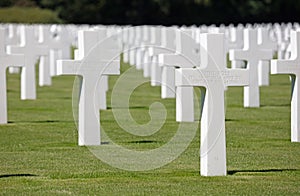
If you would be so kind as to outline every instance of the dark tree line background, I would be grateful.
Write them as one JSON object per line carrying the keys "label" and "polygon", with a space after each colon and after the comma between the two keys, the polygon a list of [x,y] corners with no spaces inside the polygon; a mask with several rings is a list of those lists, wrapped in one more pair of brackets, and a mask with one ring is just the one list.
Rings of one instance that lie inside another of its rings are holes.
{"label": "dark tree line background", "polygon": [[296,22],[300,21],[300,0],[0,0],[0,7],[18,6],[37,7],[50,9],[57,13],[60,18],[66,23],[83,24],[117,24],[121,25],[130,24],[134,25],[149,24],[175,25],[210,24],[229,24],[263,22]]}

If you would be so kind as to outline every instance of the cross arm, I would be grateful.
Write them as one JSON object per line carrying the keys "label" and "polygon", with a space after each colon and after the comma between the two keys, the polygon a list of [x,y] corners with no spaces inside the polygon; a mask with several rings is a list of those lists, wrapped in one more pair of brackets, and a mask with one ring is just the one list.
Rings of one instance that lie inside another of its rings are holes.
{"label": "cross arm", "polygon": [[8,46],[7,47],[7,53],[10,54],[23,54],[24,52],[24,47],[19,46],[15,45],[10,45]]}
{"label": "cross arm", "polygon": [[247,60],[247,56],[249,55],[248,53],[242,50],[235,50],[231,49],[230,51],[229,49],[229,59],[230,61],[237,60]]}
{"label": "cross arm", "polygon": [[190,86],[188,87],[195,86],[203,86],[205,87],[207,82],[205,78],[204,78],[200,69],[188,68],[181,68],[175,70],[175,85],[178,86]]}
{"label": "cross arm", "polygon": [[38,51],[38,55],[45,56],[49,55],[49,48],[46,46],[39,46],[36,48]]}
{"label": "cross arm", "polygon": [[227,71],[222,72],[222,75],[223,79],[225,85],[226,83],[226,86],[248,86],[249,84],[250,77],[249,70],[247,69],[230,69]]}
{"label": "cross arm", "polygon": [[82,62],[78,60],[57,60],[57,74],[60,75],[82,75],[78,73],[78,69],[81,65]]}
{"label": "cross arm", "polygon": [[292,60],[271,60],[271,74],[296,74],[296,72],[300,72],[300,67]]}
{"label": "cross arm", "polygon": [[50,40],[50,44],[48,45],[49,49],[56,50],[61,50],[66,44],[61,42],[61,41],[56,39],[55,37],[53,40]]}
{"label": "cross arm", "polygon": [[197,65],[197,64],[183,56],[184,55],[176,54],[161,54],[163,55],[159,55],[158,60],[159,60],[159,64],[160,66],[177,67],[189,68],[196,67]]}
{"label": "cross arm", "polygon": [[0,62],[1,66],[4,65],[8,67],[12,66],[13,67],[20,67],[24,65],[25,63],[25,59],[24,55],[20,54],[9,54],[11,55],[0,56]]}
{"label": "cross arm", "polygon": [[116,75],[120,74],[120,61],[118,60],[112,60],[104,61],[106,60],[100,61],[94,61],[74,60],[57,60],[57,74],[60,75],[82,75],[90,73],[98,73],[101,75]]}
{"label": "cross arm", "polygon": [[150,47],[149,50],[149,55],[151,56],[155,56],[161,54],[167,54],[174,53],[175,51],[171,49],[167,48],[157,47]]}

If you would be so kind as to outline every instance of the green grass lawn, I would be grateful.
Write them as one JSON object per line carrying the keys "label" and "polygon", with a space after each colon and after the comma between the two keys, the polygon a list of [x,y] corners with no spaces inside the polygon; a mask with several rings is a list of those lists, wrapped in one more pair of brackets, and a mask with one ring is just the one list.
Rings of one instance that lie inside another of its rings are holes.
{"label": "green grass lawn", "polygon": [[[230,87],[226,94],[226,121],[227,165],[228,175],[224,177],[201,177],[199,173],[200,168],[199,141],[199,131],[189,147],[174,161],[169,164],[154,170],[138,172],[133,172],[116,169],[96,158],[87,147],[77,147],[77,132],[72,113],[72,92],[74,77],[66,76],[53,78],[53,85],[49,87],[38,87],[38,99],[34,101],[20,101],[20,75],[8,75],[8,106],[9,124],[0,126],[0,194],[9,195],[23,194],[28,195],[142,195],[277,195],[300,195],[300,143],[290,143],[290,84],[288,76],[271,76],[271,86],[261,88],[261,108],[253,109],[243,109],[243,92],[241,87]],[[101,125],[108,131],[108,135],[117,143],[131,149],[146,150],[156,148],[169,141],[174,134],[178,125],[175,121],[175,99],[160,100],[160,87],[152,87],[147,83],[135,90],[130,99],[130,112],[137,122],[144,123],[150,120],[148,113],[150,104],[157,101],[165,105],[168,112],[167,119],[161,131],[151,136],[143,137],[131,135],[121,129],[115,121],[109,101],[107,111],[101,111]],[[110,79],[110,90],[118,77],[113,75]],[[111,89],[107,95],[110,101]],[[139,70],[137,76],[143,74]]]}
{"label": "green grass lawn", "polygon": [[38,8],[39,7],[9,7],[5,8],[0,8],[0,22],[3,23],[43,23],[41,24],[48,23],[62,23],[62,20],[58,18],[57,14],[50,10]]}

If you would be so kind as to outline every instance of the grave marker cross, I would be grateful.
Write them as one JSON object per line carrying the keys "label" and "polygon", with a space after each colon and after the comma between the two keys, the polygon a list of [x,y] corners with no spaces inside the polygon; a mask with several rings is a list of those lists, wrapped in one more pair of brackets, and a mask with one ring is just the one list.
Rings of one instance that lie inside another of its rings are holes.
{"label": "grave marker cross", "polygon": [[[175,67],[180,67],[191,68],[200,65],[200,57],[199,52],[200,44],[196,43],[196,40],[191,37],[191,31],[185,30],[177,30],[175,34],[176,42],[176,54],[163,54],[159,55],[159,65],[165,67],[170,67],[169,71],[175,73]],[[181,122],[194,122],[194,106],[193,87],[177,86],[175,95],[176,97],[176,121]],[[175,77],[170,76],[168,81],[169,93],[168,97],[172,97],[175,91],[171,88],[175,86]],[[163,93],[161,94],[167,98]]]}
{"label": "grave marker cross", "polygon": [[272,51],[268,49],[262,49],[258,44],[257,30],[253,29],[245,29],[244,32],[244,48],[241,50],[230,50],[230,60],[246,60],[247,62],[247,69],[249,70],[250,76],[250,81],[249,86],[245,86],[244,89],[244,107],[259,107],[260,105],[259,87],[258,82],[258,65],[260,60],[270,60],[272,57]]}
{"label": "grave marker cross", "polygon": [[[97,85],[99,78],[104,75],[115,75],[120,73],[119,69],[120,67],[120,59],[119,61],[120,51],[117,45],[114,49],[107,50],[107,46],[111,44],[111,42],[115,42],[114,36],[118,36],[116,35],[112,36],[103,40],[99,40],[98,32],[91,32],[79,35],[89,35],[89,40],[93,38],[94,42],[94,46],[88,51],[84,50],[83,59],[79,60],[58,60],[57,65],[58,75],[77,75],[82,77],[79,102],[79,120],[78,124],[79,138],[79,145],[101,145],[100,132],[100,118],[98,102],[98,92]],[[83,48],[87,49],[86,47]]]}
{"label": "grave marker cross", "polygon": [[0,124],[6,124],[7,122],[7,95],[6,76],[6,71],[8,67],[19,67],[24,65],[24,55],[16,55],[14,54],[10,55],[6,54],[5,49],[5,29],[1,28],[0,29],[0,45],[1,43],[0,50]]}
{"label": "grave marker cross", "polygon": [[9,46],[8,45],[7,50],[9,54],[24,54],[25,58],[25,64],[23,68],[22,66],[21,77],[21,99],[36,99],[36,81],[35,77],[36,73],[35,68],[35,64],[39,56],[47,56],[48,52],[47,47],[43,46],[39,44],[37,39],[35,39],[34,27],[32,26],[22,26],[20,27],[21,35],[21,45],[19,46]]}
{"label": "grave marker cross", "polygon": [[300,73],[300,32],[292,31],[291,34],[291,43],[292,51],[290,59],[286,60],[272,60],[271,63],[271,74],[291,74],[293,79],[292,87],[291,110],[291,141],[294,142],[300,142],[300,106],[299,102],[300,96],[300,85],[299,81]]}
{"label": "grave marker cross", "polygon": [[202,110],[201,125],[201,175],[208,176],[221,176],[226,175],[226,154],[225,131],[225,112],[224,95],[228,86],[244,86],[249,84],[249,71],[244,69],[228,69],[226,66],[224,46],[224,34],[201,34],[200,38],[202,47],[200,50],[201,56],[201,63],[200,67],[194,68],[185,68],[177,69],[175,77],[176,82],[176,86],[200,86],[206,88],[205,94],[204,105]]}
{"label": "grave marker cross", "polygon": [[[272,55],[277,48],[277,44],[276,42],[271,40],[269,33],[269,31],[267,28],[259,27],[258,30],[258,44],[259,44],[261,48],[269,49],[272,51]],[[270,65],[270,61],[273,57],[273,56],[269,59],[267,59],[263,61],[259,61],[258,70],[258,80],[259,86],[268,86],[269,84]]]}

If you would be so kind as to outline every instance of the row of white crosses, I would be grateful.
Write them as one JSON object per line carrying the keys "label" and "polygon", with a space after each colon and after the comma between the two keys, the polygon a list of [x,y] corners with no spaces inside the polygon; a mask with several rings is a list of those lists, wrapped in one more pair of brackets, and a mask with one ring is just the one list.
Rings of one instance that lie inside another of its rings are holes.
{"label": "row of white crosses", "polygon": [[[176,54],[164,54],[162,49],[159,53],[159,63],[162,67],[170,65],[181,67],[190,67],[192,68],[182,68],[176,70],[176,95],[178,95],[176,102],[180,100],[184,103],[192,103],[191,98],[194,95],[190,94],[187,99],[182,99],[183,95],[180,92],[180,88],[185,87],[191,88],[193,86],[202,86],[206,87],[205,99],[202,112],[201,127],[201,174],[210,176],[213,175],[226,175],[226,158],[225,135],[224,96],[225,86],[238,85],[244,86],[244,107],[259,107],[259,86],[269,84],[268,78],[269,74],[269,63],[277,49],[277,44],[270,38],[269,29],[260,27],[255,28],[251,27],[243,30],[243,44],[237,43],[233,43],[235,40],[228,41],[223,47],[224,37],[216,34],[201,34],[200,42],[203,46],[205,52],[201,52],[201,62],[193,61],[190,57],[186,58],[184,52],[192,53],[194,46],[190,43],[188,44],[189,48]],[[225,55],[227,50],[229,50],[231,61],[247,61],[246,69],[240,70],[233,70],[231,74],[226,68],[225,61]],[[295,109],[292,112],[292,119],[294,127],[292,130],[292,141],[299,141],[299,135],[297,127],[298,123],[297,118],[296,111],[298,111],[297,106],[291,106]],[[181,40],[176,42],[176,47],[181,48],[188,40]],[[193,116],[183,120],[181,116],[176,116],[178,121],[193,121]],[[295,81],[293,96],[297,97],[297,80],[292,80]],[[217,32],[221,29],[211,29],[210,32]],[[294,44],[291,51],[296,50]],[[188,111],[193,114],[193,108]],[[187,115],[182,112],[178,113],[182,115]],[[178,35],[184,35],[181,31]],[[176,111],[179,111],[179,107],[176,107]],[[293,53],[291,58],[295,58]],[[297,99],[294,98],[295,105]],[[169,63],[167,59],[169,55]],[[187,63],[188,59],[191,62]],[[190,38],[194,42],[196,41]],[[290,70],[291,73],[295,73]]]}
{"label": "row of white crosses", "polygon": [[[224,37],[220,34],[207,34],[201,35],[200,42],[205,43],[204,48],[201,52],[201,64],[200,61],[200,55],[197,53],[200,49],[196,42],[188,31],[176,31],[176,51],[174,54],[160,54],[159,59],[159,63],[164,67],[172,67],[174,72],[176,67],[186,67],[181,69],[177,69],[176,76],[176,112],[176,119],[179,121],[194,121],[193,104],[193,86],[203,86],[207,87],[205,95],[205,100],[202,114],[201,133],[203,139],[201,142],[201,174],[206,176],[221,175],[226,175],[226,157],[225,134],[224,92],[227,86],[232,85],[247,85],[249,80],[249,70],[236,70],[237,73],[232,74],[227,71],[225,60],[225,45],[223,48]],[[200,71],[200,75],[204,72],[203,78],[198,80],[201,75],[197,76]],[[193,81],[188,81],[184,74],[191,74],[187,77]],[[200,67],[200,63],[202,69],[195,69],[192,67]],[[212,55],[210,58],[205,51]],[[219,50],[214,48],[217,44]],[[180,109],[188,109],[182,112]],[[214,93],[221,93],[219,96]],[[217,61],[217,65],[212,64]],[[187,107],[179,107],[184,105]],[[164,53],[164,51],[159,52]]]}
{"label": "row of white crosses", "polygon": [[[272,59],[274,50],[276,50],[276,43],[270,39],[268,33],[269,33],[268,29],[259,27],[249,36],[246,31],[245,33],[248,37],[243,40],[244,35],[241,27],[235,28],[232,27],[227,30],[231,30],[232,38],[226,38],[225,50],[234,49],[240,49],[240,53],[244,53],[245,58],[239,57],[234,54],[239,50],[231,51],[232,68],[242,67],[243,61],[248,61],[248,64],[255,64],[255,66],[246,66],[250,67],[252,75],[255,73],[253,81],[257,81],[257,84],[252,82],[250,87],[245,88],[245,98],[244,107],[259,107],[259,86],[265,85],[269,85],[269,60]],[[158,64],[163,66],[166,64],[173,66],[189,66],[187,65],[183,65],[173,58],[176,62],[172,65],[168,62],[157,62],[157,57],[159,53],[165,53],[162,51],[157,51],[155,55],[152,54],[153,52],[151,45],[155,47],[159,47],[166,48],[161,42],[160,37],[164,36],[164,34],[161,27],[148,27],[148,32],[146,35],[147,39],[142,38],[147,30],[141,31],[139,26],[131,29],[127,32],[130,44],[126,49],[124,53],[124,61],[128,60],[129,63],[139,62],[136,68],[140,69],[143,67],[145,77],[151,77],[151,86],[160,86],[162,82],[162,70],[155,66]],[[181,40],[177,40],[174,48],[182,48],[180,44],[185,44],[188,46],[177,52],[187,55],[193,53],[192,45]],[[180,112],[178,107],[177,114],[177,121],[193,121],[193,116],[192,111],[189,107],[187,110],[190,114]],[[245,52],[248,50],[249,54],[253,55],[251,51],[261,54],[265,49],[268,53],[268,57],[250,56]],[[162,98],[169,98],[173,96],[166,95],[165,80],[162,85],[162,92],[161,94]],[[217,32],[222,30],[215,27],[206,29],[207,32]],[[135,41],[132,40],[135,35],[140,41],[136,42],[143,46],[134,45]],[[170,68],[167,72],[165,68],[163,75],[172,75],[167,73],[172,72]],[[251,40],[258,40],[250,44],[250,48],[248,49]],[[169,91],[174,91],[169,83],[167,84],[170,86]],[[138,54],[135,62],[135,51]],[[253,103],[246,103],[250,100],[253,100]],[[143,32],[142,36],[137,34]],[[185,119],[179,116],[186,116]],[[261,51],[256,51],[256,47]],[[145,60],[141,63],[140,63],[141,59]],[[139,65],[144,63],[144,67]],[[144,54],[144,57],[139,57]],[[251,99],[252,96],[255,99]],[[130,56],[130,58],[125,56]]]}
{"label": "row of white crosses", "polygon": [[[238,38],[230,40],[217,32],[223,32],[228,36],[228,29],[218,29],[214,27],[206,30],[213,33],[194,32],[190,29],[184,28],[180,30],[174,27],[153,27],[131,28],[124,37],[130,37],[130,41],[124,52],[124,60],[136,65],[138,69],[143,69],[145,77],[151,76],[151,86],[162,85],[162,98],[172,98],[176,93],[176,121],[194,121],[193,86],[201,86],[206,89],[202,94],[204,98],[201,122],[201,174],[207,176],[226,175],[225,117],[224,93],[228,86],[244,86],[244,107],[259,107],[259,62],[272,60],[275,45],[267,39],[268,35],[262,29],[260,36],[257,29],[245,28],[243,36],[244,44],[236,43]],[[100,121],[99,110],[101,106],[100,100],[104,99],[107,79],[103,82],[104,75],[119,74],[120,54],[118,35],[107,37],[104,29],[85,30],[79,31],[78,36],[78,49],[75,56],[75,60],[58,60],[57,67],[57,75],[79,75],[81,79],[79,107],[79,145],[101,145],[100,130]],[[21,79],[24,85],[21,90],[22,99],[32,99],[36,97],[35,91],[26,91],[35,84],[34,62],[37,56],[48,56],[49,46],[41,45],[34,37],[33,29],[28,27],[21,27],[21,35],[26,35],[21,38],[21,46],[8,46],[8,52],[25,54],[14,59],[23,58],[24,62],[17,61],[5,62],[6,66],[12,65],[19,66],[23,64]],[[287,73],[297,75],[298,51],[298,37],[292,33],[291,59],[287,61],[281,60],[272,62],[272,73]],[[299,141],[298,120],[298,79],[293,79],[294,87],[292,102],[292,141]],[[226,54],[230,48],[230,60],[243,60],[247,61],[246,69],[228,69],[225,62]],[[0,107],[7,111],[6,98]],[[7,120],[7,115],[2,115],[2,119]],[[1,73],[5,77],[5,66]],[[6,52],[2,52],[3,58],[7,56]],[[289,66],[284,66],[280,64],[292,64]],[[30,33],[24,33],[27,28]],[[6,91],[0,94],[6,96]],[[145,35],[139,34],[146,31]],[[56,49],[53,45],[52,50]],[[31,38],[27,36],[31,34]]]}
{"label": "row of white crosses", "polygon": [[[40,86],[51,85],[50,69],[48,60],[49,56],[49,51],[66,48],[66,44],[62,45],[60,41],[55,41],[54,37],[49,35],[48,26],[26,25],[21,25],[17,26],[13,25],[3,25],[0,31],[1,65],[1,73],[0,77],[1,81],[0,94],[1,105],[0,116],[0,124],[5,124],[8,122],[7,113],[6,78],[6,67],[21,67],[21,99],[24,100],[29,99],[33,100],[37,98],[36,91],[36,72],[35,65],[39,58],[40,59],[39,76],[39,82]],[[13,73],[18,73],[19,70],[14,69],[9,71]],[[70,45],[68,45],[70,49]]]}

